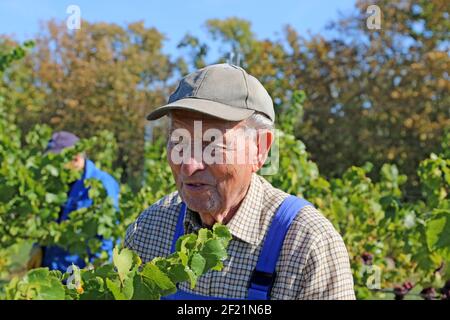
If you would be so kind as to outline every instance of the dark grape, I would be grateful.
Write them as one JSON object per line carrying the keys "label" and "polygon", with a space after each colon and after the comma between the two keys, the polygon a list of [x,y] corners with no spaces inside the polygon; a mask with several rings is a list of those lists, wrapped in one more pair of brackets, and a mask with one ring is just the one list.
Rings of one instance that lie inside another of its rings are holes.
{"label": "dark grape", "polygon": [[447,280],[443,288],[440,289],[441,295],[441,300],[450,300],[450,280]]}
{"label": "dark grape", "polygon": [[426,287],[428,288],[424,288],[420,293],[421,297],[426,300],[434,300],[436,297],[436,293],[435,289],[431,287]]}
{"label": "dark grape", "polygon": [[413,288],[413,284],[411,282],[407,281],[405,283],[404,281],[403,288],[404,288],[408,291],[409,291]]}
{"label": "dark grape", "polygon": [[414,286],[411,282],[407,281],[400,286],[395,286],[394,289],[395,300],[403,300],[405,295],[411,290]]}
{"label": "dark grape", "polygon": [[361,255],[361,259],[362,258],[364,264],[367,265],[372,265],[373,259],[373,255],[371,253],[365,252]]}

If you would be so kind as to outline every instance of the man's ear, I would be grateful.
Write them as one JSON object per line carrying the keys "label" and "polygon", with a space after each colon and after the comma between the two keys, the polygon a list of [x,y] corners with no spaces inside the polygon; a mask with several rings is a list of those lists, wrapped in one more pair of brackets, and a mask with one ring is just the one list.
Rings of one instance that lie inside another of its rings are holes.
{"label": "man's ear", "polygon": [[252,168],[254,172],[257,172],[264,164],[267,159],[270,149],[274,140],[274,134],[272,131],[268,130],[258,130],[256,139],[257,145],[256,158],[253,164]]}

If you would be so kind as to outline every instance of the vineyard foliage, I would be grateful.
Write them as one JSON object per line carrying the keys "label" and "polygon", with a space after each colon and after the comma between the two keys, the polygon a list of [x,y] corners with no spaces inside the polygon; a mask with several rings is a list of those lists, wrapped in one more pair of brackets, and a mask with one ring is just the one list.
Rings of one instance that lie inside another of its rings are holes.
{"label": "vineyard foliage", "polygon": [[[105,252],[87,269],[65,274],[40,268],[27,272],[25,265],[33,244],[48,245],[56,244],[82,256],[87,260],[86,244],[92,252],[99,252],[100,242],[97,236],[112,237],[119,247],[127,228],[144,209],[175,188],[166,159],[164,136],[157,139],[145,147],[145,170],[141,188],[136,191],[126,184],[121,185],[119,212],[117,212],[98,181],[89,181],[90,195],[94,202],[92,207],[71,212],[70,219],[60,224],[56,223],[60,207],[65,202],[69,184],[80,174],[63,166],[75,153],[84,152],[100,167],[120,179],[121,171],[113,167],[118,145],[110,132],[102,131],[60,154],[45,154],[43,151],[51,134],[51,127],[39,124],[27,133],[21,132],[13,116],[8,114],[0,96],[0,289],[1,297],[9,299],[153,299],[175,292],[177,282],[189,281],[194,287],[197,277],[210,270],[220,270],[230,236],[225,226],[215,226],[213,230],[202,229],[198,235],[186,235],[177,242],[177,252],[168,257],[158,258],[144,265],[134,253],[126,249],[115,249],[112,258]],[[413,298],[429,288],[441,289],[450,277],[450,156],[450,132],[442,137],[442,149],[422,161],[417,169],[422,193],[421,198],[412,200],[402,189],[407,179],[393,164],[386,163],[380,170],[379,180],[375,181],[368,177],[374,166],[369,162],[360,167],[352,166],[340,177],[326,180],[320,173],[317,165],[310,160],[304,144],[295,137],[292,116],[279,117],[279,168],[278,173],[265,177],[275,186],[287,192],[304,197],[317,206],[334,225],[342,236],[349,252],[357,297],[361,299],[398,298],[409,292]],[[301,114],[304,95],[299,93],[292,97],[293,110]],[[0,71],[13,61],[17,54],[13,52],[8,59],[0,55]],[[77,278],[76,287],[70,287],[68,279],[71,275]],[[448,292],[439,292],[433,298],[444,297]]]}
{"label": "vineyard foliage", "polygon": [[143,265],[139,257],[133,251],[126,249],[119,250],[115,248],[113,254],[113,263],[104,265],[93,269],[85,269],[81,270],[74,268],[71,274],[67,273],[63,274],[59,271],[50,271],[46,268],[32,269],[23,279],[15,278],[6,286],[5,293],[7,299],[24,299],[81,300],[88,299],[103,300],[107,299],[124,300],[160,299],[161,297],[175,293],[177,282],[189,281],[193,289],[198,277],[210,270],[219,270],[223,267],[222,262],[226,257],[226,248],[231,236],[226,226],[216,224],[212,230],[200,229],[198,235],[190,234],[180,237],[177,242],[175,252],[166,258],[159,257]]}

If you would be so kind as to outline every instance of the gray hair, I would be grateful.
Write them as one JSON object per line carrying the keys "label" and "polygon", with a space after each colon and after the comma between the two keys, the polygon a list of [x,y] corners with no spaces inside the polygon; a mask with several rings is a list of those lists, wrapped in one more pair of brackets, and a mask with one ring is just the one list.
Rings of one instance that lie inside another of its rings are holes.
{"label": "gray hair", "polygon": [[274,132],[275,126],[274,122],[261,112],[255,112],[255,113],[245,120],[245,126],[248,128],[259,130],[260,129],[267,130],[273,132]]}

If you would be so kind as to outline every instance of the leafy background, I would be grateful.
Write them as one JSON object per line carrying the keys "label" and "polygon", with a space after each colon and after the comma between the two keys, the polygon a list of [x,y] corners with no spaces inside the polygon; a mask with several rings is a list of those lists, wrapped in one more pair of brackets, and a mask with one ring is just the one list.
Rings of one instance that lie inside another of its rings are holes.
{"label": "leafy background", "polygon": [[[83,21],[83,28],[75,33],[68,33],[64,22],[48,21],[32,42],[20,44],[12,38],[0,37],[0,234],[1,240],[0,275],[5,284],[15,275],[23,275],[31,242],[57,243],[82,254],[84,240],[95,250],[99,246],[93,234],[106,234],[121,240],[127,227],[142,210],[175,188],[170,171],[165,161],[165,123],[149,127],[144,116],[155,107],[164,103],[181,75],[210,63],[226,61],[229,50],[241,54],[243,67],[260,80],[274,99],[280,136],[280,169],[278,174],[266,177],[277,187],[310,200],[330,219],[342,235],[349,251],[357,295],[359,299],[398,298],[439,298],[448,296],[450,232],[449,210],[450,160],[449,56],[448,52],[449,6],[448,1],[357,1],[355,13],[332,22],[328,27],[336,36],[327,38],[317,33],[306,38],[289,25],[284,28],[278,39],[260,39],[253,33],[251,23],[242,18],[212,19],[205,22],[205,32],[211,41],[205,42],[198,35],[187,34],[179,44],[179,56],[164,54],[164,35],[155,28],[146,28],[142,22],[121,25]],[[97,200],[91,209],[73,213],[73,221],[59,225],[53,222],[59,207],[64,201],[68,181],[76,177],[61,167],[61,161],[82,149],[102,168],[110,172],[122,182],[119,224],[112,222],[117,218],[99,186],[92,182],[92,196]],[[55,157],[41,154],[52,130],[71,130],[85,140],[76,149]],[[383,29],[370,31],[365,28],[366,6],[376,3],[383,9]],[[378,290],[371,287],[376,271],[380,273]],[[221,56],[213,59],[211,52],[218,49]]]}

